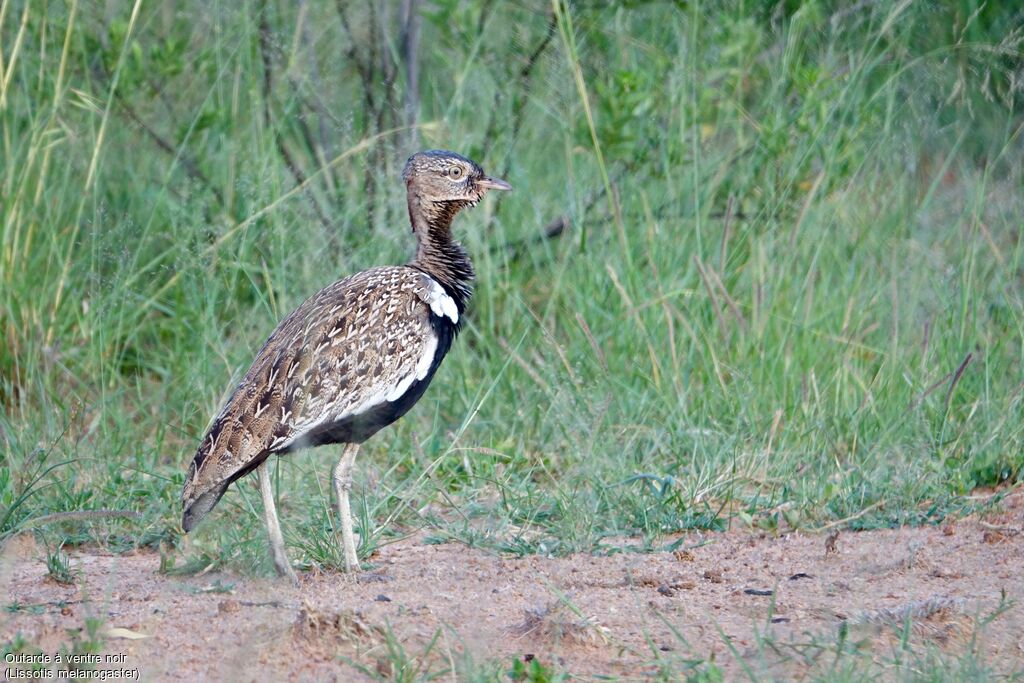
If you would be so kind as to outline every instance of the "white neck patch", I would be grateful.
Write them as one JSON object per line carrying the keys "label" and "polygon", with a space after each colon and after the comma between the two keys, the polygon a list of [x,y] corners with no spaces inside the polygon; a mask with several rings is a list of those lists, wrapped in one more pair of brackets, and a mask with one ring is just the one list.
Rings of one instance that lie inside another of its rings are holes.
{"label": "white neck patch", "polygon": [[449,296],[442,286],[432,278],[427,277],[430,283],[430,287],[425,299],[434,314],[439,317],[448,317],[454,323],[458,323],[459,318],[459,314],[457,306],[453,298]]}

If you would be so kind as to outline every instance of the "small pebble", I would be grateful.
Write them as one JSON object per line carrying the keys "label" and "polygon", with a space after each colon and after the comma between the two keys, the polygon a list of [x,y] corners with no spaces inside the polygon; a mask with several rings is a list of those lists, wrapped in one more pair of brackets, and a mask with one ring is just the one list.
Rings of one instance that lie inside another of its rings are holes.
{"label": "small pebble", "polygon": [[222,600],[218,605],[218,613],[223,614],[234,613],[239,611],[241,606],[237,600],[231,599]]}
{"label": "small pebble", "polygon": [[721,570],[709,570],[704,571],[703,578],[713,583],[722,583],[724,580]]}

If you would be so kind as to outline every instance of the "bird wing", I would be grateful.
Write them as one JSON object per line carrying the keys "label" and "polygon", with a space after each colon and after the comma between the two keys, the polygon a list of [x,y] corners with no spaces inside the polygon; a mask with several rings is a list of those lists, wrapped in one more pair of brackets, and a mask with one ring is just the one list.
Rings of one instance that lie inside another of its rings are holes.
{"label": "bird wing", "polygon": [[458,321],[458,308],[437,282],[422,272],[409,267],[387,267],[366,271],[331,284],[307,300],[281,322],[257,355],[254,362],[211,425],[195,454],[183,491],[186,531],[212,508],[231,482],[254,469],[273,452],[285,452],[301,444],[304,436],[401,397],[416,380],[426,378],[433,364],[438,342],[430,316]]}

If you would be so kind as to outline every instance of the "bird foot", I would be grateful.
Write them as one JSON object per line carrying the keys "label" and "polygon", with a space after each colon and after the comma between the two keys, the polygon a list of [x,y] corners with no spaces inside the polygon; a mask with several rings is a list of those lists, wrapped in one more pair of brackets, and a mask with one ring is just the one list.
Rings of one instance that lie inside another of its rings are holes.
{"label": "bird foot", "polygon": [[342,533],[341,543],[344,559],[344,572],[350,574],[361,570],[356,549],[358,545],[358,536],[352,532],[350,537],[346,538],[346,534]]}

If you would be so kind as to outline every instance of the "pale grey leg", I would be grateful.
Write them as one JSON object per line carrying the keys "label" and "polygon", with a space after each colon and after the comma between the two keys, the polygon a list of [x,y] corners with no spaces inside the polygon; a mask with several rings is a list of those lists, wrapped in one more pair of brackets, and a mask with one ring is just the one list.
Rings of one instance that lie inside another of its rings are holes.
{"label": "pale grey leg", "polygon": [[359,568],[350,506],[349,493],[352,487],[352,469],[360,444],[347,444],[341,458],[332,471],[336,500],[337,510],[340,520],[346,573]]}
{"label": "pale grey leg", "polygon": [[273,562],[279,575],[289,577],[293,582],[298,583],[298,578],[291,566],[285,548],[283,537],[277,516],[273,491],[270,480],[269,465],[269,457],[258,469],[259,484],[261,493]]}

